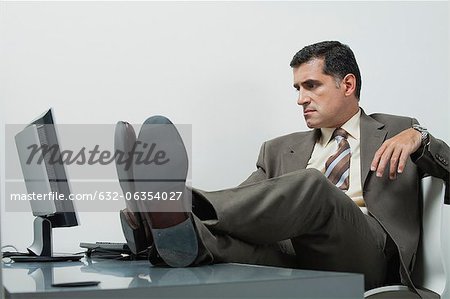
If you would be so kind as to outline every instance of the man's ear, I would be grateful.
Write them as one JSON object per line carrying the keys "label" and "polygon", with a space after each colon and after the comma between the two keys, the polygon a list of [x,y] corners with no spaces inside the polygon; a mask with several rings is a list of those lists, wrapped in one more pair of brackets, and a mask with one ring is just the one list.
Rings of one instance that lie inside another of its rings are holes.
{"label": "man's ear", "polygon": [[354,95],[356,90],[356,77],[352,74],[348,74],[343,78],[342,83],[345,88],[345,95],[347,96]]}

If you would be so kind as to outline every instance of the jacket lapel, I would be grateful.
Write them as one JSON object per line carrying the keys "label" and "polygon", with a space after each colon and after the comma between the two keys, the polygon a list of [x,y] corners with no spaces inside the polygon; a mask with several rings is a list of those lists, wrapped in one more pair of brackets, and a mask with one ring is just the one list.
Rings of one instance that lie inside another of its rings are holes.
{"label": "jacket lapel", "polygon": [[288,151],[284,153],[283,162],[284,166],[283,169],[285,173],[296,171],[300,169],[305,169],[313,151],[313,149],[317,139],[320,137],[320,130],[314,130],[306,132],[304,138],[301,138],[301,142],[290,145]]}
{"label": "jacket lapel", "polygon": [[382,144],[385,139],[387,134],[387,130],[383,129],[384,125],[366,114],[361,108],[360,130],[360,134],[361,138],[360,142],[361,182],[364,189],[364,185],[369,173],[371,163],[376,152]]}

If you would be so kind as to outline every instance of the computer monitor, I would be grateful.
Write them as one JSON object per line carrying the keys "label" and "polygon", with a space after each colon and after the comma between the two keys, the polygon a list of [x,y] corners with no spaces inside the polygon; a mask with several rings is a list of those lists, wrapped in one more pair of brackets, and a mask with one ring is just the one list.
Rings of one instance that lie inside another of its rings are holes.
{"label": "computer monitor", "polygon": [[34,224],[34,240],[28,250],[31,255],[42,256],[52,256],[52,229],[59,227],[70,227],[78,225],[78,220],[73,201],[69,199],[70,187],[62,157],[58,139],[57,129],[55,125],[52,109],[50,109],[28,125],[20,132],[15,136],[15,140],[23,175],[28,194],[33,196],[34,200],[30,200],[32,212],[35,217]]}

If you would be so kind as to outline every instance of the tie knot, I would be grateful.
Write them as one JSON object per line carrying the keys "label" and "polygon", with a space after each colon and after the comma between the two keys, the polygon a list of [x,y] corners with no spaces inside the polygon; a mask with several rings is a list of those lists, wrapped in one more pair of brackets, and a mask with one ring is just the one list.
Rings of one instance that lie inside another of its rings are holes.
{"label": "tie knot", "polygon": [[333,133],[332,137],[335,138],[338,136],[343,137],[343,138],[347,139],[348,135],[348,134],[345,130],[341,128],[337,128]]}

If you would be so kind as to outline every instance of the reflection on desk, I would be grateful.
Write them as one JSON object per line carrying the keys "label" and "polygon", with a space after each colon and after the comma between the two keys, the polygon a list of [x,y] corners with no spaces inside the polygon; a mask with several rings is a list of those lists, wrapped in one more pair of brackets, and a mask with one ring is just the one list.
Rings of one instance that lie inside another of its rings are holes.
{"label": "reflection on desk", "polygon": [[[121,298],[125,297],[160,298],[184,298],[188,297],[205,298],[259,298],[263,297],[282,298],[347,298],[363,298],[363,276],[358,274],[314,271],[236,264],[221,264],[184,268],[153,267],[146,260],[136,261],[102,260],[84,259],[80,262],[28,263],[3,263],[3,280],[7,298],[80,298]],[[59,283],[96,280],[101,281],[98,286],[69,288],[56,288],[51,286],[52,283]]]}

